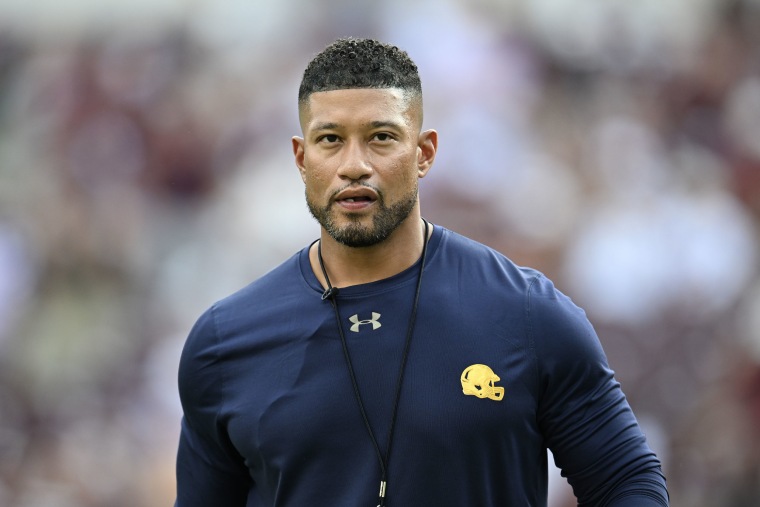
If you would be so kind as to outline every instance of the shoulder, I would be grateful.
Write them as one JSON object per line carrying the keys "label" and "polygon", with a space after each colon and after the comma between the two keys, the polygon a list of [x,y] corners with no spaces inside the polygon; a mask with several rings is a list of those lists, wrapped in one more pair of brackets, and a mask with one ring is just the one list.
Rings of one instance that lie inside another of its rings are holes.
{"label": "shoulder", "polygon": [[489,246],[447,229],[441,227],[442,232],[440,246],[436,252],[436,256],[440,261],[442,267],[449,273],[456,273],[458,277],[485,290],[490,289],[502,291],[506,290],[515,295],[527,295],[533,285],[537,283],[543,283],[548,280],[542,273],[532,268],[518,265],[502,253]]}
{"label": "shoulder", "polygon": [[203,360],[205,362],[218,358],[229,344],[227,338],[238,334],[242,331],[254,329],[264,316],[275,311],[286,304],[291,308],[298,304],[298,294],[303,294],[308,287],[301,274],[299,259],[302,250],[259,278],[237,291],[215,302],[204,311],[195,322],[186,340],[183,355],[183,362]]}
{"label": "shoulder", "polygon": [[556,287],[552,280],[536,269],[518,265],[503,254],[488,246],[442,227],[442,236],[438,254],[441,258],[442,269],[438,276],[445,277],[456,276],[459,287],[469,287],[468,293],[477,300],[479,305],[492,309],[496,305],[521,314],[529,340],[538,351],[546,351],[548,346],[555,351],[598,355],[599,351],[597,337],[584,311],[565,294]]}
{"label": "shoulder", "polygon": [[307,249],[304,248],[276,267],[237,291],[218,301],[213,305],[214,311],[223,313],[231,311],[250,310],[251,306],[260,305],[261,301],[276,298],[287,292],[289,288],[306,286],[301,269],[300,258]]}

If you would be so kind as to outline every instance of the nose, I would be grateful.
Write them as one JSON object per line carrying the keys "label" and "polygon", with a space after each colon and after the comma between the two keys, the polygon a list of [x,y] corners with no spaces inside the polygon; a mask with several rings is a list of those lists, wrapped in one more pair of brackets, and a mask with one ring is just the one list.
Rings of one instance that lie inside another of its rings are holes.
{"label": "nose", "polygon": [[360,142],[349,142],[344,145],[341,155],[338,171],[338,175],[342,178],[356,181],[367,178],[372,174],[373,170],[368,151]]}

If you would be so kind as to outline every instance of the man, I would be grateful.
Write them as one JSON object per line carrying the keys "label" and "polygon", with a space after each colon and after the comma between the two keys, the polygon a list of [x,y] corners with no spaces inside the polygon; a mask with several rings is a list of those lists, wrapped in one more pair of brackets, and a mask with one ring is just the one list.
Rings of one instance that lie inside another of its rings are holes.
{"label": "man", "polygon": [[329,46],[307,65],[299,92],[299,116],[304,138],[292,138],[295,161],[304,182],[308,208],[321,226],[321,237],[265,276],[208,309],[193,327],[182,354],[179,377],[184,416],[177,463],[178,507],[201,506],[440,506],[505,507],[546,506],[548,446],[583,506],[668,506],[664,477],[607,363],[599,342],[584,313],[537,271],[518,267],[496,251],[421,219],[417,181],[428,174],[439,143],[435,130],[422,130],[422,94],[417,68],[405,52],[373,40],[341,39]]}

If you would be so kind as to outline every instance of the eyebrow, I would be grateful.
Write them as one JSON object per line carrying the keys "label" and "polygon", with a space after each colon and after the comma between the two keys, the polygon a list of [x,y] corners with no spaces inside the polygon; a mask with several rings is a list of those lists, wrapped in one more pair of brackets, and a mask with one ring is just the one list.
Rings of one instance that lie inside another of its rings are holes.
{"label": "eyebrow", "polygon": [[[367,123],[361,126],[375,128],[385,128],[383,127],[393,128],[399,130],[403,130],[403,126],[397,122],[389,121],[384,121],[378,120]],[[342,127],[340,124],[332,122],[321,122],[323,123],[318,123],[313,127],[312,131],[333,130],[338,129]]]}
{"label": "eyebrow", "polygon": [[331,122],[323,122],[315,125],[312,130],[316,131],[325,130],[333,130],[339,128],[340,126],[339,124]]}
{"label": "eyebrow", "polygon": [[390,121],[374,121],[369,123],[369,126],[373,128],[380,128],[387,127],[399,130],[403,130],[403,125],[396,122]]}

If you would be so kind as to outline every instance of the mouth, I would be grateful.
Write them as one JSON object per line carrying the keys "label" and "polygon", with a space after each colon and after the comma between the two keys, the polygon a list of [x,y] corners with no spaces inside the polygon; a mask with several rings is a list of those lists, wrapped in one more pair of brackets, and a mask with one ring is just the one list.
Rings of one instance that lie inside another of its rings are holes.
{"label": "mouth", "polygon": [[354,189],[350,188],[342,191],[337,194],[334,199],[335,203],[347,210],[356,211],[364,209],[372,205],[378,198],[376,193],[373,189],[364,187]]}

